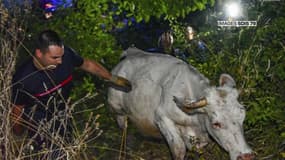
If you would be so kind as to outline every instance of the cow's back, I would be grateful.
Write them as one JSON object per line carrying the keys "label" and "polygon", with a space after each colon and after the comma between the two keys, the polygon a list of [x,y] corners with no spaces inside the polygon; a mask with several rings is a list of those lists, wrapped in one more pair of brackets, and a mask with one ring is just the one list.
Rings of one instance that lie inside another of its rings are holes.
{"label": "cow's back", "polygon": [[180,60],[169,55],[156,53],[150,53],[134,48],[130,48],[124,52],[122,56],[122,61],[114,68],[112,72],[113,74],[117,74],[125,77],[132,81],[132,80],[136,80],[140,77],[145,77],[150,76],[152,77],[147,77],[155,81],[161,81],[162,78],[164,78],[164,74],[170,75],[168,74],[173,72],[171,70],[175,69],[174,66],[178,67],[177,66],[178,64],[182,65],[186,65],[186,63],[181,60]]}

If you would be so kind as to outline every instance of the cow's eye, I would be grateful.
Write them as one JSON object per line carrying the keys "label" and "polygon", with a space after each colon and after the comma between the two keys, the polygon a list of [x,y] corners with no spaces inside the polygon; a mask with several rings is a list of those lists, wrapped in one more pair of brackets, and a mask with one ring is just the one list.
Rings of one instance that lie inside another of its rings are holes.
{"label": "cow's eye", "polygon": [[220,122],[216,122],[212,123],[213,128],[218,129],[222,127],[220,126],[222,126]]}

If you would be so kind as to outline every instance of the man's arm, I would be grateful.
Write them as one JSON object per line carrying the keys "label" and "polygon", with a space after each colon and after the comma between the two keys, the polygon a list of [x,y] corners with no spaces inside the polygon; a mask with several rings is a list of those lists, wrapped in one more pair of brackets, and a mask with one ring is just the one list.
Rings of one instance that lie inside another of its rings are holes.
{"label": "man's arm", "polygon": [[12,111],[11,116],[10,116],[12,121],[11,121],[12,123],[13,131],[16,135],[20,135],[22,134],[24,129],[23,126],[23,121],[22,117],[24,106],[25,105],[14,105],[12,107]]}
{"label": "man's arm", "polygon": [[111,80],[112,76],[110,72],[108,70],[98,63],[94,61],[88,59],[84,59],[83,63],[80,67],[82,70],[83,68],[83,70],[96,75],[103,78],[103,79],[110,80]]}
{"label": "man's arm", "polygon": [[123,87],[127,90],[125,91],[130,91],[132,86],[131,87],[131,83],[126,79],[122,77],[116,75],[112,75],[108,70],[98,63],[94,61],[88,59],[84,59],[84,61],[82,65],[79,67],[83,70],[96,75],[103,78],[104,79],[118,86]]}

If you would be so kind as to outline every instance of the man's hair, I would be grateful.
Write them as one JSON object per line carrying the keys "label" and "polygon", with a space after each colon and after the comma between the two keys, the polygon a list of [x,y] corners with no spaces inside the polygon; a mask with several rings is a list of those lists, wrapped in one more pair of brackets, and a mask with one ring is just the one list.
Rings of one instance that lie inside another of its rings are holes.
{"label": "man's hair", "polygon": [[48,51],[48,48],[50,45],[63,46],[63,42],[59,36],[55,31],[49,30],[44,30],[46,31],[42,31],[39,35],[36,41],[36,49],[40,49],[42,53],[43,52],[44,53]]}

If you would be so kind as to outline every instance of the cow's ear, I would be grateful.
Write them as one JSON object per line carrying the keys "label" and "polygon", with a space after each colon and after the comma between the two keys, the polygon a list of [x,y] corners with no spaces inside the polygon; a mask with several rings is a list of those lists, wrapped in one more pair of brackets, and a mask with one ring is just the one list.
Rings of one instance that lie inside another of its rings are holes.
{"label": "cow's ear", "polygon": [[230,75],[226,74],[221,74],[219,81],[220,86],[224,86],[235,87],[236,86],[236,82],[235,81]]}

